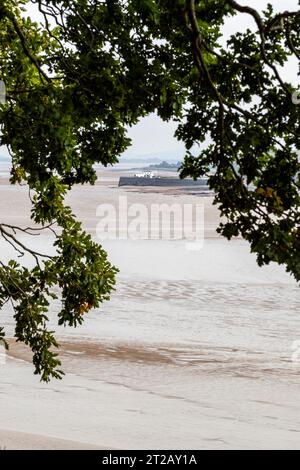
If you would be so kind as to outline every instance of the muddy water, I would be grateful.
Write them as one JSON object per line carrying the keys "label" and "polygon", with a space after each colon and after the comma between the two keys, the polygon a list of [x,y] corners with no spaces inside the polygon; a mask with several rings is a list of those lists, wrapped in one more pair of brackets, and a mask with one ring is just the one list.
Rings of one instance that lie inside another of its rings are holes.
{"label": "muddy water", "polygon": [[[67,375],[63,381],[44,386],[33,376],[28,354],[22,347],[13,345],[7,363],[0,367],[0,400],[1,428],[116,448],[300,448],[300,355],[295,349],[300,338],[300,298],[298,285],[277,265],[259,269],[246,244],[238,240],[230,243],[209,237],[200,251],[188,251],[184,240],[104,241],[113,262],[120,268],[117,290],[111,301],[98,310],[89,314],[84,325],[75,331],[69,328],[56,329],[62,345],[62,357]],[[95,234],[97,204],[100,200],[109,202],[119,195],[113,188],[96,188],[75,190],[72,203],[85,225]],[[2,186],[1,192],[10,202],[9,216],[14,222],[25,215],[26,206],[20,215],[17,210],[13,191]],[[9,336],[14,327],[9,307],[1,311],[1,324],[5,324]],[[206,224],[211,235],[216,225],[215,213],[206,201]],[[147,203],[161,199],[161,195],[131,194],[130,198]],[[36,249],[50,251],[49,238],[34,239]],[[52,304],[50,316],[51,327],[57,328],[55,320],[59,305]],[[0,246],[3,260],[13,255],[2,242]],[[164,196],[164,201],[173,202],[172,196]]]}
{"label": "muddy water", "polygon": [[[245,243],[238,241],[229,244],[221,240],[206,241],[203,252],[188,253],[183,242],[106,242],[113,259],[121,268],[117,291],[103,308],[90,314],[84,326],[77,330],[65,329],[57,330],[62,342],[62,355],[65,369],[69,374],[62,383],[53,383],[49,386],[40,385],[31,378],[31,367],[18,361],[28,358],[24,351],[16,349],[5,381],[1,380],[1,393],[13,397],[13,402],[2,410],[6,427],[26,432],[45,433],[53,436],[113,447],[142,448],[299,448],[300,418],[299,400],[300,382],[300,363],[296,362],[297,354],[293,356],[293,343],[300,339],[300,299],[298,287],[281,269],[273,266],[259,270]],[[18,406],[18,413],[12,412],[23,396],[28,398],[30,414]],[[37,417],[42,412],[47,414],[42,431]],[[7,310],[5,318],[8,328],[13,327]],[[53,305],[51,319],[55,318],[58,305]]]}

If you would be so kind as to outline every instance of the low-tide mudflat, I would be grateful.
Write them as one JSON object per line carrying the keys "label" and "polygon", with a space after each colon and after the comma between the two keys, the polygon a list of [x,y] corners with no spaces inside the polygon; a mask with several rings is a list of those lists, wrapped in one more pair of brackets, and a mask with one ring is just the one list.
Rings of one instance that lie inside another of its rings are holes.
{"label": "low-tide mudflat", "polygon": [[[205,224],[205,241],[201,251],[188,250],[185,239],[145,240],[101,240],[110,257],[120,270],[117,287],[111,301],[86,316],[85,324],[76,330],[56,327],[55,318],[60,303],[51,304],[50,325],[56,328],[61,344],[61,355],[66,376],[61,382],[53,381],[49,384],[42,384],[33,376],[29,350],[11,340],[11,350],[5,364],[0,367],[1,428],[10,432],[9,445],[24,448],[45,446],[45,439],[63,439],[74,447],[135,448],[299,448],[300,414],[298,395],[300,382],[300,365],[293,347],[300,338],[300,300],[298,285],[278,265],[258,268],[247,244],[239,239],[229,242],[219,238],[215,231],[218,223],[218,213],[210,198],[182,193],[142,192],[117,188],[114,180],[107,178],[103,183],[99,182],[93,187],[76,187],[71,194],[68,201],[96,240],[98,218],[96,212],[98,204],[113,204],[116,208],[120,196],[127,196],[129,204],[138,203],[150,207],[152,203],[204,204]],[[2,220],[28,225],[29,204],[26,200],[26,188],[13,188],[0,184]],[[8,336],[12,338],[14,326],[10,307],[1,311],[1,323],[5,324]],[[25,241],[51,251],[51,234]],[[2,258],[7,259],[14,254],[0,241]],[[33,436],[41,436],[40,442]]]}

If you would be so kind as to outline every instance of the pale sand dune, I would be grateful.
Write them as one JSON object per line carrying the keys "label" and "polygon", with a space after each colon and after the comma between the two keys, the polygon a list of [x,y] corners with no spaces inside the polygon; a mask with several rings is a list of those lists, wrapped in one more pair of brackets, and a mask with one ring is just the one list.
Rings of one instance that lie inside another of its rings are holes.
{"label": "pale sand dune", "polygon": [[103,447],[98,447],[74,441],[54,438],[47,436],[38,435],[14,431],[0,430],[0,449],[3,450],[107,450]]}

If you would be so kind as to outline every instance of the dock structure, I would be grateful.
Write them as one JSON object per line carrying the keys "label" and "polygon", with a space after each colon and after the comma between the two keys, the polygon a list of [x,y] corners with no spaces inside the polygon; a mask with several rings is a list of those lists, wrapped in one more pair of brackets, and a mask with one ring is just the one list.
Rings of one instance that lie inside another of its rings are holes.
{"label": "dock structure", "polygon": [[204,190],[209,190],[207,179],[201,178],[203,179],[194,180],[189,178],[187,179],[183,179],[168,177],[160,177],[162,178],[155,177],[151,178],[147,177],[126,176],[120,177],[119,186],[148,186],[171,187],[195,187],[200,188]]}

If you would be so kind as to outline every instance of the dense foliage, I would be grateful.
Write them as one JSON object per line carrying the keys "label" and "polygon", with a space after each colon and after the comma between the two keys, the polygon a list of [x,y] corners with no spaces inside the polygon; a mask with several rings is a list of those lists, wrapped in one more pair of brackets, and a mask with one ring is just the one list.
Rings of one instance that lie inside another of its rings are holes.
{"label": "dense foliage", "polygon": [[[53,223],[61,229],[55,233],[56,256],[52,257],[30,251],[17,237],[24,231],[33,234],[32,230],[0,224],[1,235],[21,253],[29,250],[35,261],[35,267],[30,269],[14,261],[0,267],[0,303],[13,302],[16,322],[16,338],[32,348],[35,368],[44,380],[61,376],[60,363],[53,349],[57,344],[52,331],[47,330],[47,312],[50,300],[56,296],[63,299],[58,323],[76,326],[83,321],[83,314],[109,297],[114,285],[116,270],[108,261],[106,253],[83,230],[63,200],[66,193],[74,184],[95,182],[94,162],[112,165],[130,144],[125,129],[153,111],[165,120],[174,119],[178,121],[177,137],[186,143],[187,152],[181,176],[201,177],[213,168],[209,182],[225,220],[220,226],[220,233],[229,238],[240,235],[249,241],[260,265],[274,261],[284,265],[300,281],[299,164],[300,137],[299,126],[300,107],[295,85],[284,80],[284,69],[291,59],[299,65],[300,51],[300,9],[275,15],[270,5],[264,13],[232,0],[22,0],[2,0],[0,7],[0,79],[6,83],[7,103],[0,106],[1,144],[9,147],[13,165],[11,182],[15,184],[25,181],[33,193],[32,219],[45,230],[53,230]],[[254,28],[234,35],[225,43],[223,36],[224,21],[236,14],[247,15]],[[26,15],[26,4],[35,5],[42,21],[36,23]]]}

